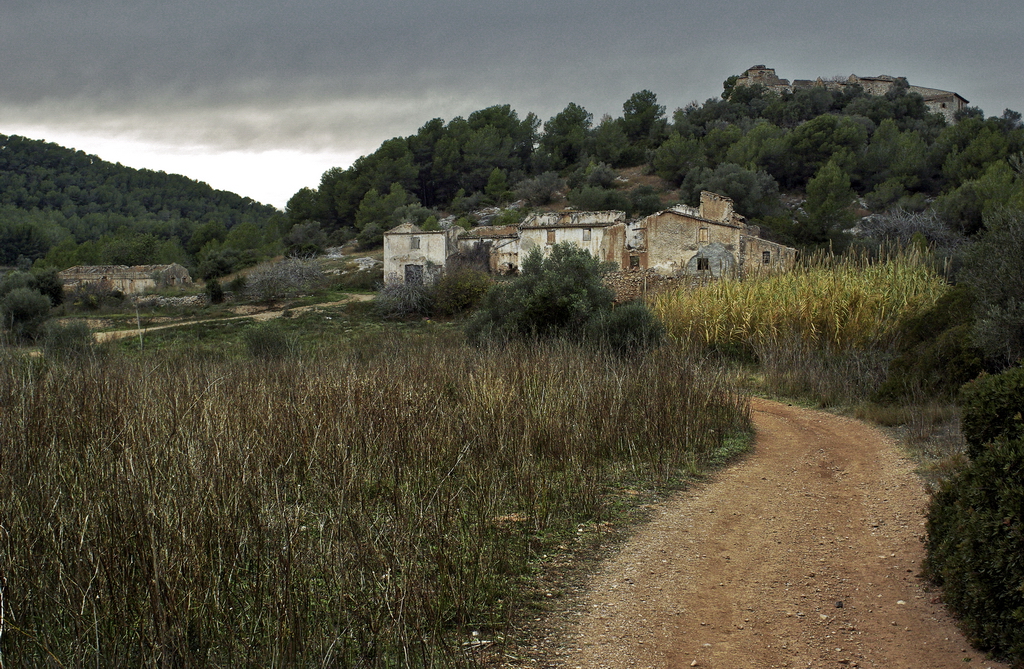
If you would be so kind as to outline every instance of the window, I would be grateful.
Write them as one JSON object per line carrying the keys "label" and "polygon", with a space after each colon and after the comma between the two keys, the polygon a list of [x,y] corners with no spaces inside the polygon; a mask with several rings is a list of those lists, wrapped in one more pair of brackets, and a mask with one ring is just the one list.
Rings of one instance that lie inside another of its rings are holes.
{"label": "window", "polygon": [[640,260],[639,256],[630,256],[629,263],[630,268],[638,268],[640,265]]}
{"label": "window", "polygon": [[699,228],[698,233],[698,243],[708,243],[709,239],[709,228]]}
{"label": "window", "polygon": [[710,259],[706,257],[697,257],[697,271],[710,271]]}
{"label": "window", "polygon": [[766,264],[770,264],[771,260],[771,252],[770,250],[766,250],[762,252],[763,263]]}
{"label": "window", "polygon": [[420,237],[414,236],[410,238],[410,250],[416,250],[420,249]]}
{"label": "window", "polygon": [[586,242],[587,241],[591,241],[591,229],[587,228],[586,228],[584,229],[583,230],[583,235],[582,240]]}
{"label": "window", "polygon": [[547,244],[555,244],[555,230],[550,228],[547,232]]}

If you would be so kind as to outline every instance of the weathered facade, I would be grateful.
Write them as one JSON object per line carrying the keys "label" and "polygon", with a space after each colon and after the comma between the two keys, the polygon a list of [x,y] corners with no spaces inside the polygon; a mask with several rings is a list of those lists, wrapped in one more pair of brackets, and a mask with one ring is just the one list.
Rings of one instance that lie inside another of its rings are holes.
{"label": "weathered facade", "polygon": [[638,221],[623,254],[622,268],[652,269],[664,276],[681,275],[713,278],[746,276],[752,272],[781,271],[791,268],[795,260],[795,250],[761,238],[758,227],[747,225],[743,217],[735,213],[731,199],[706,191],[701,193],[700,207],[696,208],[681,206],[659,212]]}
{"label": "weathered facade", "polygon": [[405,223],[384,234],[384,275],[386,284],[402,283],[423,284],[433,283],[439,277],[451,258],[459,253],[458,238],[462,228],[454,227],[447,230],[424,231],[414,224]]}
{"label": "weathered facade", "polygon": [[127,294],[138,294],[158,288],[192,285],[192,279],[187,269],[176,263],[166,265],[142,265],[132,266],[116,265],[94,266],[75,266],[58,273],[65,290],[72,290],[81,286],[94,284],[108,290],[115,290]]}
{"label": "weathered facade", "polygon": [[621,250],[624,246],[626,237],[625,212],[619,211],[586,212],[565,211],[534,214],[525,219],[519,228],[520,242],[520,252],[524,257],[535,249],[539,249],[546,256],[550,254],[551,249],[555,244],[568,242],[587,250],[595,257],[605,262],[620,262]]}
{"label": "weathered facade", "polygon": [[619,281],[622,285],[646,293],[648,284],[686,277],[698,279],[737,277],[789,269],[795,261],[796,250],[761,238],[758,227],[747,225],[744,218],[736,213],[732,199],[706,191],[701,193],[700,207],[678,206],[629,223],[621,211],[584,212],[570,211],[532,214],[519,225],[501,227],[483,226],[466,231],[456,226],[445,231],[425,232],[410,224],[399,226],[384,234],[385,283],[431,283],[447,268],[458,262],[484,267],[494,274],[516,273],[526,255],[536,250],[547,256],[555,244],[568,242],[586,250],[601,261],[614,264],[623,273],[637,273],[643,279]]}
{"label": "weathered facade", "polygon": [[[846,79],[837,79],[795,80],[791,83],[786,79],[779,78],[774,69],[761,65],[754,65],[737,79],[735,86],[745,86],[760,85],[777,93],[791,93],[795,90],[815,86],[821,86],[831,90],[840,90],[847,86],[859,85],[868,94],[881,96],[889,92],[901,78],[885,75],[862,77],[852,74]],[[953,123],[956,112],[968,106],[969,102],[956,93],[939,89],[908,85],[908,92],[920,94],[931,112],[943,115],[948,123]]]}

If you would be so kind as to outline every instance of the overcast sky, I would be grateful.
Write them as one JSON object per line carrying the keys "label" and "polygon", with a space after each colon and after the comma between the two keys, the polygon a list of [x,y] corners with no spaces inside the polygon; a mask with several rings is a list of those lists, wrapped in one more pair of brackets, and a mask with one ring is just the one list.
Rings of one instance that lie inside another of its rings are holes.
{"label": "overcast sky", "polygon": [[1019,0],[907,0],[794,0],[785,3],[756,0],[508,0],[492,2],[460,0],[77,0],[1,0],[0,5],[0,132],[52,141],[128,165],[180,173],[282,208],[299,187],[316,187],[324,169],[347,165],[388,138],[412,134],[430,118],[450,119],[495,104],[510,104],[523,116],[532,110],[544,121],[574,101],[595,115],[622,115],[622,103],[634,92],[649,88],[669,110],[721,94],[723,80],[757,63],[774,67],[780,77],[808,79],[852,74],[906,76],[912,84],[955,91],[991,115],[1024,108],[1019,70],[1024,60],[1024,3]]}

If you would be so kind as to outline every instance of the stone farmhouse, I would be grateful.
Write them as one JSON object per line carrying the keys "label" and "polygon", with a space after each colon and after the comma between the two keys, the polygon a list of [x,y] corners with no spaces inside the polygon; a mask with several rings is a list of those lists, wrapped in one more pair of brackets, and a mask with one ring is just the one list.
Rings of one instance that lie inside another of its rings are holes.
{"label": "stone farmhouse", "polygon": [[730,198],[705,191],[701,195],[699,208],[677,206],[641,219],[632,227],[621,264],[623,268],[653,269],[659,274],[719,278],[731,276],[743,277],[791,268],[797,258],[795,249],[761,238],[759,227],[746,224],[745,218],[735,212]]}
{"label": "stone farmhouse", "polygon": [[96,284],[105,289],[119,291],[126,294],[139,294],[157,288],[191,285],[192,279],[187,269],[176,263],[165,265],[142,265],[132,266],[116,265],[94,266],[75,266],[58,273],[66,291],[72,290],[80,286]]}
{"label": "stone farmhouse", "polygon": [[384,233],[384,258],[385,284],[434,282],[446,268],[462,263],[485,267],[493,274],[510,274],[519,271],[521,259],[536,249],[547,256],[556,243],[569,242],[589,251],[594,257],[617,266],[619,277],[611,282],[617,286],[664,279],[742,277],[768,272],[784,271],[794,266],[796,250],[761,238],[759,227],[750,225],[734,211],[732,199],[706,191],[702,192],[699,207],[678,206],[629,222],[622,211],[579,212],[571,211],[530,214],[519,226],[483,226],[467,231],[457,227],[436,231],[423,231],[413,224],[404,224]]}
{"label": "stone farmhouse", "polygon": [[[862,77],[852,74],[846,79],[824,80],[820,77],[816,80],[794,80],[780,79],[773,68],[769,68],[763,65],[754,65],[736,80],[736,86],[764,85],[767,89],[780,93],[786,92],[791,93],[795,90],[817,86],[825,87],[830,90],[840,90],[847,86],[859,85],[870,95],[885,95],[899,79],[886,74],[873,77]],[[910,85],[907,91],[920,94],[931,112],[943,115],[948,123],[952,123],[956,112],[968,106],[969,102],[957,93],[943,90]]]}

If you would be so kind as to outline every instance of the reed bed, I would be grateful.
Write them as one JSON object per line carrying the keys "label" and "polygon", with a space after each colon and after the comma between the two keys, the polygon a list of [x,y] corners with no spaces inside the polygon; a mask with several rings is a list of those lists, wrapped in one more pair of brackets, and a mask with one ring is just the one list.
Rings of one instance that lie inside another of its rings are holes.
{"label": "reed bed", "polygon": [[929,254],[910,248],[883,251],[877,258],[862,254],[839,256],[822,253],[813,256],[790,272],[763,276],[743,281],[725,280],[654,297],[652,307],[664,323],[670,336],[685,346],[714,350],[755,359],[761,364],[772,393],[812,396],[827,405],[863,397],[883,381],[899,320],[932,306],[948,287]]}
{"label": "reed bed", "polygon": [[725,280],[660,295],[653,300],[654,308],[672,336],[679,341],[704,346],[738,345],[748,347],[761,340],[787,341],[795,338],[820,348],[846,349],[887,343],[901,318],[931,305],[947,290],[947,283],[934,271],[931,258],[914,249],[891,251],[878,258],[862,255],[835,256],[819,253],[789,272],[764,276],[745,281]]}
{"label": "reed bed", "polygon": [[656,482],[701,470],[730,435],[749,428],[748,404],[714,372],[702,369],[676,347],[664,347],[642,359],[626,361],[562,342],[477,349],[438,335],[413,339],[384,336],[372,342],[266,363],[165,353],[159,356],[111,354],[102,359],[63,363],[0,354],[0,585],[2,592],[0,662],[4,666],[326,666],[359,667],[456,666],[469,662],[459,646],[473,629],[493,634],[515,614],[530,564],[547,536],[603,516],[606,487],[626,480]]}

